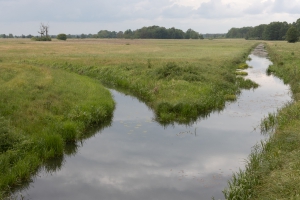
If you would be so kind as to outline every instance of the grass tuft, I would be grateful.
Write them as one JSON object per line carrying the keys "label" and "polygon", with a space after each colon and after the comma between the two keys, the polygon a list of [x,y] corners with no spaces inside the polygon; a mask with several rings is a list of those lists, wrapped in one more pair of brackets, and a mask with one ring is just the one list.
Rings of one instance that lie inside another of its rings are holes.
{"label": "grass tuft", "polygon": [[237,98],[237,96],[235,95],[225,95],[225,100],[231,101],[235,101]]}
{"label": "grass tuft", "polygon": [[255,89],[259,87],[259,84],[256,83],[249,79],[245,79],[242,77],[237,77],[237,83],[240,88],[245,89]]}
{"label": "grass tuft", "polygon": [[238,75],[243,76],[247,76],[249,74],[247,72],[243,71],[236,71],[235,74]]}
{"label": "grass tuft", "polygon": [[241,64],[237,66],[239,67],[236,69],[248,69],[249,68],[248,64],[244,63]]}

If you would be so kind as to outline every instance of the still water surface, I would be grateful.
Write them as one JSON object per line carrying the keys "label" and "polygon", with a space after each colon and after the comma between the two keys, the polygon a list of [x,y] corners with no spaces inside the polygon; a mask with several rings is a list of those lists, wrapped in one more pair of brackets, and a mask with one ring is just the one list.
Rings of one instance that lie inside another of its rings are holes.
{"label": "still water surface", "polygon": [[121,200],[190,200],[209,199],[213,196],[217,199],[224,199],[222,192],[234,172],[244,168],[245,160],[255,144],[265,137],[261,135],[258,127],[262,118],[270,112],[274,112],[291,99],[288,86],[283,84],[281,80],[273,76],[267,76],[265,72],[267,68],[271,63],[268,59],[250,55],[252,60],[247,63],[254,68],[248,68],[248,78],[260,84],[260,87],[254,90],[243,90],[236,102],[227,103],[225,109],[218,113],[211,113],[207,119],[201,119],[190,126],[178,125],[164,127],[151,119],[155,117],[145,104],[132,97],[124,95],[115,91],[111,91],[117,104],[112,125],[96,134],[82,143],[75,154],[70,156],[64,155],[63,164],[58,170],[50,173],[43,169],[37,175],[27,189],[20,191],[26,199],[42,200],[59,199],[81,200],[86,199]]}

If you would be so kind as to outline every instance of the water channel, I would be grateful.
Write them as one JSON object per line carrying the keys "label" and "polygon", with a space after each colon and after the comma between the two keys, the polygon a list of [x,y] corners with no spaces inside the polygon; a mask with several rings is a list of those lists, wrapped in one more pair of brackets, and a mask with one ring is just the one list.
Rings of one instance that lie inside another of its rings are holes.
{"label": "water channel", "polygon": [[271,63],[268,59],[250,54],[251,60],[246,62],[253,67],[248,69],[248,78],[258,83],[260,87],[254,90],[243,90],[237,101],[227,103],[225,109],[218,113],[211,113],[207,119],[201,119],[190,126],[178,125],[165,127],[154,121],[154,114],[146,105],[134,98],[112,90],[112,93],[117,104],[111,126],[100,131],[92,137],[84,141],[77,150],[76,155],[65,155],[56,168],[50,172],[46,167],[41,169],[31,184],[20,192],[25,199],[42,200],[56,199],[67,200],[95,199],[112,200],[188,200],[211,199],[212,195],[216,199],[224,199],[222,191],[227,185],[227,181],[231,178],[232,173],[244,168],[245,160],[251,151],[251,147],[264,138],[260,133],[259,126],[261,119],[270,112],[274,112],[292,99],[288,87],[281,80],[271,75],[266,75],[266,69]]}

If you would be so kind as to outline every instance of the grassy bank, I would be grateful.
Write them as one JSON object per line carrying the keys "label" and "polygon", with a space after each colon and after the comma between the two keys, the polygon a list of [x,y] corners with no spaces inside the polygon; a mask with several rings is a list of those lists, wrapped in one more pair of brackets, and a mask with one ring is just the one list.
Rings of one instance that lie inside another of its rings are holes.
{"label": "grassy bank", "polygon": [[241,88],[258,87],[250,81],[236,75],[236,69],[247,59],[249,51],[254,45],[255,41],[235,40],[77,40],[43,42],[37,42],[26,39],[2,39],[0,43],[0,127],[0,189],[1,193],[10,191],[9,187],[18,185],[28,179],[35,170],[50,158],[60,156],[64,151],[68,151],[65,147],[67,143],[71,143],[86,136],[86,130],[94,124],[103,124],[112,117],[114,104],[109,92],[101,86],[97,80],[111,87],[119,89],[136,96],[156,111],[156,120],[166,124],[175,121],[182,123],[189,123],[201,116],[205,117],[210,111],[222,109],[226,100],[235,100]]}
{"label": "grassy bank", "polygon": [[251,154],[245,171],[242,171],[234,175],[232,180],[229,184],[228,190],[223,191],[228,199],[288,199],[300,199],[300,128],[300,86],[299,82],[300,78],[300,43],[292,44],[285,42],[267,42],[267,47],[270,57],[274,64],[270,66],[267,72],[272,73],[283,79],[285,83],[290,84],[294,99],[294,102],[287,105],[277,113],[270,114],[266,119],[262,120],[261,127],[262,131],[266,133],[270,133],[270,139],[262,144],[256,146]]}
{"label": "grassy bank", "polygon": [[241,78],[236,79],[236,70],[239,64],[247,59],[248,53],[255,43],[254,41],[238,40],[124,40],[109,39],[105,40],[82,40],[54,41],[47,43],[39,43],[26,40],[17,40],[2,42],[0,48],[7,50],[2,59],[9,59],[13,57],[16,62],[62,69],[89,76],[100,80],[109,87],[120,89],[141,99],[156,112],[156,120],[162,123],[171,123],[175,121],[182,123],[188,123],[196,119],[200,116],[204,117],[214,110],[219,110],[223,108],[226,100],[232,100],[239,92],[239,88],[252,88],[252,83]]}
{"label": "grassy bank", "polygon": [[[85,137],[85,132],[92,126],[102,124],[111,120],[114,107],[114,103],[110,93],[96,81],[89,78],[66,72],[61,70],[35,66],[28,64],[19,62],[19,59],[15,59],[13,55],[19,56],[17,47],[10,57],[2,57],[4,53],[0,55],[0,146],[0,199],[14,187],[29,179],[34,172],[48,159],[57,156],[61,156],[66,149],[64,148],[67,143],[72,143],[77,140]],[[1,43],[1,52],[3,52],[3,43]]]}

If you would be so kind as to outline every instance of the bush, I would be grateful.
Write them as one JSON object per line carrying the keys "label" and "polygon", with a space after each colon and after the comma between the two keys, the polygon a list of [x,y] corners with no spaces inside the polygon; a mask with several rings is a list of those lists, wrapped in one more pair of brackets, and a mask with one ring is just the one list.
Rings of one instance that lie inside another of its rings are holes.
{"label": "bush", "polygon": [[297,29],[293,26],[290,28],[289,28],[286,34],[286,40],[290,43],[294,43],[298,41],[298,33]]}
{"label": "bush", "polygon": [[60,40],[67,40],[67,35],[63,33],[62,33],[58,35],[57,34],[57,39]]}
{"label": "bush", "polygon": [[44,36],[42,37],[32,37],[31,40],[36,41],[51,41],[52,40],[51,37],[47,36],[48,37]]}

